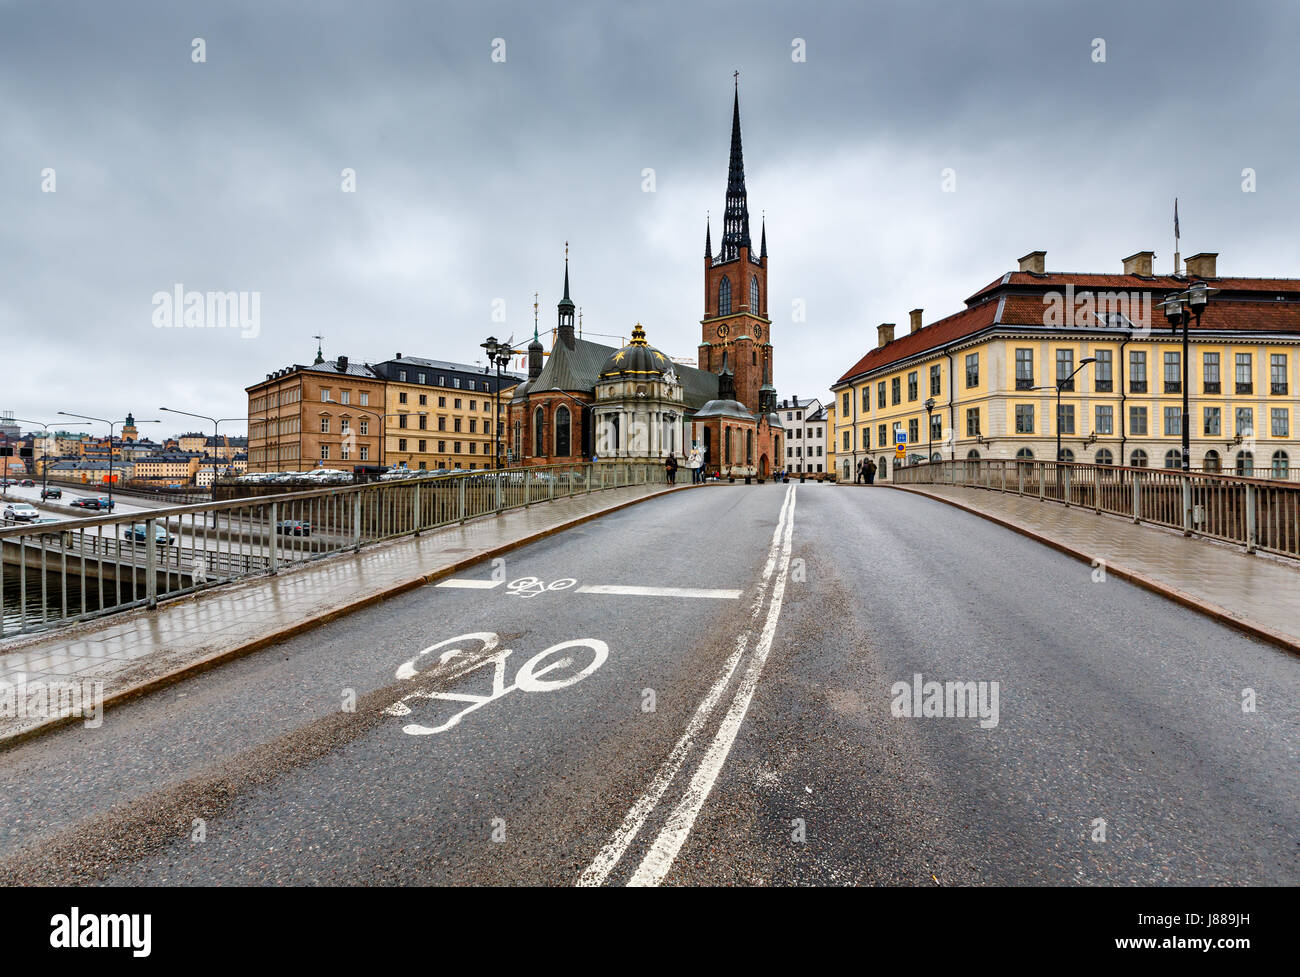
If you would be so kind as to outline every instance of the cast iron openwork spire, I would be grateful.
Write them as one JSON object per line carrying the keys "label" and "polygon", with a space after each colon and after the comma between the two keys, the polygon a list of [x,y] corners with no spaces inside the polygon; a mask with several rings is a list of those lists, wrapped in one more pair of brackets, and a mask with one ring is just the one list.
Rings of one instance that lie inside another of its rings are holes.
{"label": "cast iron openwork spire", "polygon": [[738,95],[738,72],[736,72],[736,87],[733,104],[733,116],[730,155],[721,260],[726,261],[738,259],[740,247],[751,247],[744,172]]}

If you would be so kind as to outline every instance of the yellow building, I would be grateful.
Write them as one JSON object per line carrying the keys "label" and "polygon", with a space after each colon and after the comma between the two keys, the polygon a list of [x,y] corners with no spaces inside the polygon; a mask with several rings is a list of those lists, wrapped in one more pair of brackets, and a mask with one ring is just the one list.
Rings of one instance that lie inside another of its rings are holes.
{"label": "yellow building", "polygon": [[148,482],[167,485],[176,484],[185,485],[191,483],[200,466],[201,459],[200,455],[183,452],[175,452],[143,456],[135,459],[132,480],[139,482]]}
{"label": "yellow building", "polygon": [[[494,449],[505,452],[504,420],[512,391],[520,379],[510,374],[503,375],[497,391],[498,377],[475,366],[411,357],[399,357],[371,366],[385,381],[385,431],[384,464],[393,467],[405,467],[415,470],[461,469],[472,470],[494,467],[492,460]],[[493,414],[497,416],[499,443],[493,431]]]}
{"label": "yellow building", "polygon": [[837,446],[836,417],[838,413],[836,402],[833,396],[831,401],[825,405],[824,409],[826,416],[826,472],[838,474],[836,444]]}
{"label": "yellow building", "polygon": [[845,480],[867,454],[877,461],[879,478],[886,478],[895,463],[895,444],[903,443],[906,464],[931,459],[998,458],[1053,459],[1059,429],[1063,461],[1180,468],[1183,346],[1158,305],[1167,296],[1201,280],[1217,289],[1200,320],[1191,323],[1188,359],[1190,459],[1193,470],[1230,470],[1259,477],[1287,477],[1300,456],[1296,417],[1300,387],[1300,279],[1217,277],[1216,253],[1188,257],[1185,275],[1154,275],[1152,251],[1123,258],[1121,274],[1045,272],[1045,252],[1031,252],[1011,271],[969,297],[964,310],[926,325],[920,308],[912,311],[908,334],[895,338],[893,323],[878,326],[877,344],[832,384],[837,410],[833,432],[839,476]]}

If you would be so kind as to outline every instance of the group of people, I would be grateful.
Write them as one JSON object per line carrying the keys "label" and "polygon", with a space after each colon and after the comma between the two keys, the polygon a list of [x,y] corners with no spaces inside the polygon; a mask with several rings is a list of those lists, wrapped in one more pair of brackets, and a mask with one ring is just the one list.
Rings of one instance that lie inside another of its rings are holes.
{"label": "group of people", "polygon": [[874,484],[874,480],[877,469],[877,464],[869,457],[859,463],[856,470],[855,481],[855,485],[860,483],[868,485]]}
{"label": "group of people", "polygon": [[[691,472],[692,483],[703,483],[706,478],[704,453],[698,448],[693,448],[685,461],[685,465]],[[675,484],[675,478],[679,465],[674,453],[670,453],[665,461],[665,468],[668,484]]]}

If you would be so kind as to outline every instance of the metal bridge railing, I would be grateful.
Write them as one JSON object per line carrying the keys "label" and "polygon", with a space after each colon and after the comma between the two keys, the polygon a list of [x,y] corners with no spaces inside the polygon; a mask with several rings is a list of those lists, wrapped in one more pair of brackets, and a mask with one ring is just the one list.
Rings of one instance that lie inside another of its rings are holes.
{"label": "metal bridge railing", "polygon": [[1198,535],[1243,545],[1248,552],[1262,551],[1300,559],[1300,484],[1280,479],[1259,479],[1205,472],[1031,460],[969,459],[924,463],[894,469],[893,482],[902,485],[948,485],[1006,492],[1127,517],[1138,523],[1148,523],[1182,530],[1185,535]]}
{"label": "metal bridge railing", "polygon": [[153,607],[160,600],[240,579],[276,574],[279,570],[379,542],[537,503],[632,485],[663,484],[667,478],[661,464],[605,462],[422,476],[268,496],[36,524],[0,523],[0,592],[3,596],[0,637],[48,628],[137,607]]}

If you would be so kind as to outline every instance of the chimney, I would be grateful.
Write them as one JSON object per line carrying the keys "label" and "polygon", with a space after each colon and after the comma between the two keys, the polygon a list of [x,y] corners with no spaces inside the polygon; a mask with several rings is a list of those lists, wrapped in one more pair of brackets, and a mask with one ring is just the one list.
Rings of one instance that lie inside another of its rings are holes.
{"label": "chimney", "polygon": [[893,341],[895,324],[891,323],[887,323],[878,325],[878,348],[884,346]]}
{"label": "chimney", "polygon": [[1153,266],[1154,252],[1148,251],[1141,251],[1122,259],[1123,263],[1123,274],[1127,275],[1152,276],[1153,272]]}
{"label": "chimney", "polygon": [[923,309],[917,308],[909,312],[910,320],[910,333],[914,333],[921,329],[923,324],[922,321]]}
{"label": "chimney", "polygon": [[348,356],[338,356],[336,362],[336,367],[339,372],[346,372],[348,368]]}
{"label": "chimney", "polygon": [[396,353],[395,359],[399,359],[398,360],[402,359],[402,354],[403,353],[400,352]]}
{"label": "chimney", "polygon": [[1186,273],[1188,277],[1203,279],[1217,277],[1216,268],[1218,253],[1205,252],[1190,256],[1185,260]]}
{"label": "chimney", "polygon": [[1019,259],[1019,271],[1037,274],[1045,274],[1045,251],[1032,251]]}

